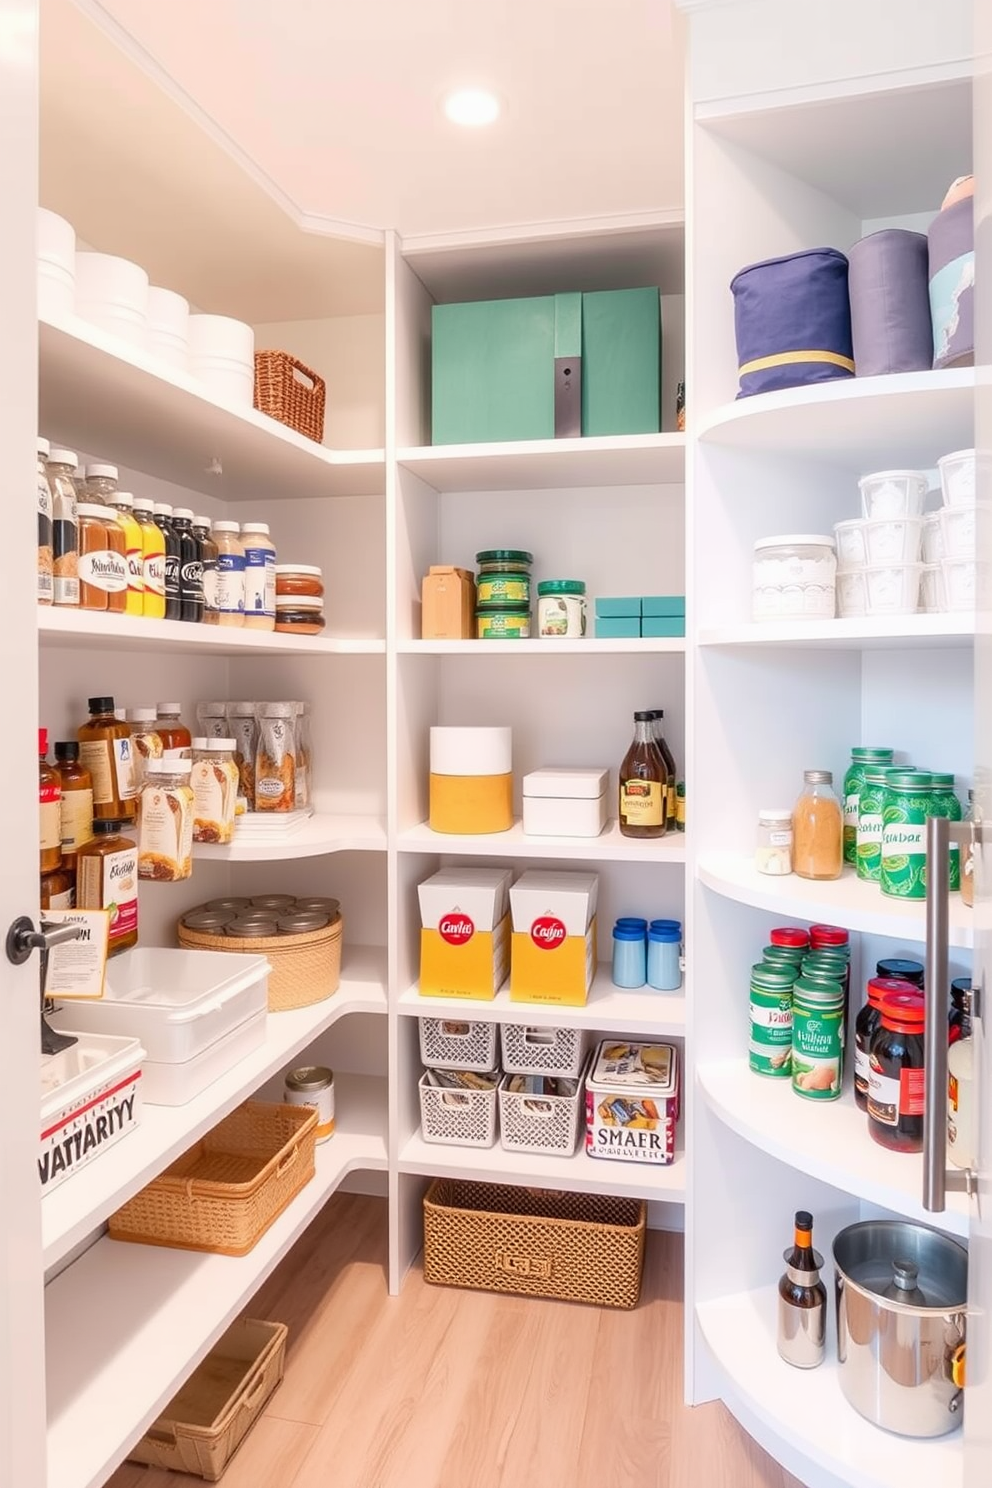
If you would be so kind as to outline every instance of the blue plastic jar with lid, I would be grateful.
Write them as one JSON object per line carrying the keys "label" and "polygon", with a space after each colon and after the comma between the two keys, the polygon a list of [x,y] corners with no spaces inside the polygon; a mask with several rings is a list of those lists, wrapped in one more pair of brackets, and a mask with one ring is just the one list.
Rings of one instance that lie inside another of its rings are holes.
{"label": "blue plastic jar with lid", "polygon": [[649,929],[647,944],[647,982],[653,989],[663,991],[676,991],[682,986],[681,957],[681,924],[674,921],[654,921]]}
{"label": "blue plastic jar with lid", "polygon": [[648,923],[646,919],[635,917],[619,917],[615,923],[619,927],[637,930],[642,935],[646,937],[648,928]]}
{"label": "blue plastic jar with lid", "polygon": [[638,922],[630,923],[618,921],[613,930],[612,980],[615,986],[628,989],[636,989],[644,986],[647,978],[647,944],[645,930],[638,927]]}

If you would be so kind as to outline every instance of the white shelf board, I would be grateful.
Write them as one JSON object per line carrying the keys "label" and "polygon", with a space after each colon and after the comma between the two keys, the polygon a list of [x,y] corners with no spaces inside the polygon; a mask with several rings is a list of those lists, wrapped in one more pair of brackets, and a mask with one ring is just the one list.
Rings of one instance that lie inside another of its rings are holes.
{"label": "white shelf board", "polygon": [[592,656],[684,654],[686,650],[685,637],[656,638],[603,639],[588,636],[584,638],[560,639],[537,638],[516,640],[401,640],[396,648],[401,654],[477,656],[481,655],[504,656],[509,655],[551,658],[578,655]]}
{"label": "white shelf board", "polygon": [[975,374],[974,369],[949,369],[840,380],[742,398],[701,418],[694,431],[700,443],[746,449],[813,455],[827,463],[855,463],[861,472],[888,468],[933,468],[939,456],[974,444],[974,408]]}
{"label": "white shelf board", "polygon": [[705,1101],[722,1122],[757,1147],[794,1168],[839,1189],[914,1220],[942,1228],[962,1237],[968,1234],[970,1200],[962,1193],[948,1193],[946,1212],[934,1215],[922,1208],[922,1156],[889,1152],[871,1140],[866,1114],[858,1109],[850,1086],[837,1102],[815,1102],[796,1096],[788,1079],[773,1079],[753,1074],[745,1057],[735,1060],[703,1062],[697,1066],[697,1079]]}
{"label": "white shelf board", "polygon": [[206,624],[192,624],[141,617],[45,606],[37,609],[39,640],[42,647],[91,651],[103,647],[145,653],[156,651],[178,654],[264,655],[279,654],[314,655],[382,655],[385,651],[385,640],[368,638],[311,637]]}
{"label": "white shelf board", "polygon": [[48,1425],[48,1488],[99,1488],[294,1242],[347,1174],[356,1170],[384,1170],[387,1165],[385,1080],[337,1074],[337,1129],[333,1138],[316,1149],[316,1175],[246,1256],[236,1258],[102,1239],[49,1285],[45,1297]]}
{"label": "white shelf board", "polygon": [[419,1131],[404,1144],[399,1157],[399,1172],[465,1180],[547,1188],[681,1204],[685,1202],[686,1167],[684,1151],[677,1145],[674,1163],[666,1166],[591,1158],[586,1154],[583,1136],[576,1152],[571,1157],[505,1151],[499,1144],[487,1149],[439,1145],[426,1142]]}
{"label": "white shelf board", "polygon": [[276,501],[287,498],[379,495],[385,488],[384,450],[336,451],[316,443],[252,408],[217,404],[190,375],[164,365],[158,359],[77,317],[59,323],[39,322],[39,427],[55,442],[96,453],[125,466],[225,501]]}
{"label": "white shelf board", "polygon": [[385,823],[379,817],[369,816],[332,814],[318,812],[296,831],[281,838],[274,835],[272,840],[238,840],[237,831],[233,842],[228,845],[194,843],[194,857],[235,862],[281,861],[349,851],[383,851],[386,847]]}
{"label": "white shelf board", "polygon": [[808,647],[861,650],[915,648],[945,648],[972,645],[975,633],[974,616],[967,613],[948,613],[852,618],[804,622],[788,621],[751,622],[700,630],[698,638],[701,647]]}
{"label": "white shelf board", "polygon": [[186,1105],[173,1107],[144,1104],[140,1125],[122,1141],[43,1199],[42,1206],[42,1232],[45,1268],[53,1266],[155,1176],[270,1077],[293,1059],[327,1028],[349,1013],[386,1013],[386,953],[382,947],[345,946],[340,988],[332,997],[310,1007],[268,1015],[265,1041]]}
{"label": "white shelf board", "polygon": [[397,455],[398,463],[441,492],[467,492],[637,485],[684,484],[686,437],[682,432],[419,447],[400,449]]}
{"label": "white shelf board", "polygon": [[686,857],[685,834],[671,833],[660,839],[639,840],[622,837],[616,821],[610,821],[598,837],[552,837],[525,835],[519,818],[508,832],[487,834],[450,834],[434,832],[425,821],[400,832],[397,845],[400,851],[437,854],[519,858],[526,857],[564,859],[582,861],[625,861],[683,865]]}
{"label": "white shelf board", "polygon": [[[963,1488],[963,1431],[930,1440],[902,1437],[883,1430],[861,1417],[842,1395],[832,1343],[821,1367],[800,1371],[781,1360],[776,1348],[777,1286],[769,1286],[718,1298],[696,1306],[697,1322],[725,1384],[719,1393],[764,1448],[781,1461],[780,1443],[855,1488]],[[792,1472],[802,1471],[797,1463],[789,1462]]]}
{"label": "white shelf board", "polygon": [[581,1007],[511,1002],[508,983],[492,1001],[449,997],[422,997],[416,983],[400,995],[397,1006],[400,1014],[421,1017],[459,1018],[540,1027],[578,1027],[638,1038],[684,1037],[686,1014],[684,992],[633,991],[614,987],[610,966],[602,963],[597,970],[587,1003]]}
{"label": "white shelf board", "polygon": [[[729,899],[785,917],[839,924],[849,929],[912,942],[925,941],[925,904],[921,901],[908,902],[884,896],[878,885],[857,879],[853,869],[847,867],[839,881],[812,881],[793,875],[778,877],[758,873],[751,856],[731,853],[707,853],[700,856],[697,866],[699,880],[707,887]],[[971,948],[975,942],[973,914],[956,894],[950,901],[949,945],[956,948]]]}

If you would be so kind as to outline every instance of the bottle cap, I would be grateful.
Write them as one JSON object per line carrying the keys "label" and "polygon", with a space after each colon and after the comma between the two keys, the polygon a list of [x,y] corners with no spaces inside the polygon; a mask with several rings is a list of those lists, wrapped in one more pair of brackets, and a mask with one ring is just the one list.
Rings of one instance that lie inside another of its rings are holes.
{"label": "bottle cap", "polygon": [[94,697],[88,699],[88,707],[91,714],[112,714],[115,709],[114,697],[110,696],[104,696],[102,697]]}
{"label": "bottle cap", "polygon": [[85,467],[85,474],[87,479],[94,478],[104,478],[116,481],[119,475],[118,468],[112,464],[95,463],[89,464]]}
{"label": "bottle cap", "polygon": [[154,708],[150,707],[137,707],[126,710],[126,718],[128,722],[155,722],[157,714]]}
{"label": "bottle cap", "polygon": [[634,713],[635,722],[647,722],[654,721],[656,714],[653,710],[639,710]]}
{"label": "bottle cap", "polygon": [[192,509],[184,508],[175,508],[173,511],[173,518],[181,520],[188,520],[192,521],[194,515]]}
{"label": "bottle cap", "polygon": [[194,515],[193,520],[193,524],[194,528],[206,528],[209,532],[210,524],[210,520],[208,517],[201,515]]}
{"label": "bottle cap", "polygon": [[212,525],[213,531],[217,532],[238,534],[240,530],[238,523],[229,521],[215,521]]}
{"label": "bottle cap", "polygon": [[132,493],[118,490],[111,495],[109,503],[112,507],[123,507],[129,509],[133,508],[134,504],[134,498]]}
{"label": "bottle cap", "polygon": [[74,469],[78,467],[78,462],[76,453],[70,450],[62,448],[51,448],[49,457],[50,463],[70,466]]}
{"label": "bottle cap", "polygon": [[79,759],[80,750],[78,742],[74,741],[58,741],[55,745],[55,758],[69,763]]}
{"label": "bottle cap", "polygon": [[127,818],[107,818],[105,819],[94,819],[92,823],[92,829],[95,835],[110,835],[118,833],[126,826],[132,826],[133,822]]}
{"label": "bottle cap", "polygon": [[151,498],[138,496],[134,496],[133,504],[135,511],[154,512],[154,503]]}
{"label": "bottle cap", "polygon": [[804,771],[804,781],[809,784],[818,783],[832,784],[833,780],[833,772],[828,770],[813,769]]}
{"label": "bottle cap", "polygon": [[192,769],[192,759],[171,755],[169,757],[153,758],[148,760],[146,764],[146,774],[169,774],[186,773]]}
{"label": "bottle cap", "polygon": [[48,440],[41,436],[37,436],[36,447],[38,455],[47,461],[50,455],[50,444]]}
{"label": "bottle cap", "polygon": [[250,522],[241,524],[241,529],[242,533],[255,533],[267,536],[269,535],[269,524],[262,522]]}
{"label": "bottle cap", "polygon": [[795,1227],[800,1230],[811,1231],[813,1226],[813,1216],[807,1211],[797,1211],[795,1214]]}
{"label": "bottle cap", "polygon": [[157,716],[178,715],[181,711],[181,704],[178,702],[157,702],[155,706],[157,710]]}
{"label": "bottle cap", "polygon": [[48,748],[48,728],[38,728],[38,752],[41,757],[47,756]]}
{"label": "bottle cap", "polygon": [[155,516],[164,516],[171,517],[173,514],[173,510],[170,504],[155,502],[153,507]]}

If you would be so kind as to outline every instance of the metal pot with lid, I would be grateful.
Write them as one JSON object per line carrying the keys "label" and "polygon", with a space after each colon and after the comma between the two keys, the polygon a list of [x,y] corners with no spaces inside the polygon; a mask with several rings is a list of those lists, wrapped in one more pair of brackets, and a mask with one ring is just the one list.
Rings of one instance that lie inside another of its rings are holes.
{"label": "metal pot with lid", "polygon": [[834,1248],[839,1378],[844,1397],[863,1417],[888,1430],[907,1437],[932,1438],[954,1430],[962,1421],[968,1257],[964,1247],[934,1229],[905,1221],[871,1221],[850,1225],[836,1236]]}

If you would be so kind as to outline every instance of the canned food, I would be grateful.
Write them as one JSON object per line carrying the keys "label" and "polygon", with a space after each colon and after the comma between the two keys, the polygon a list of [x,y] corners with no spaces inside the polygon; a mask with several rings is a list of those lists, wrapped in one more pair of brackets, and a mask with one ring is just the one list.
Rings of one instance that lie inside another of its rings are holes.
{"label": "canned food", "polygon": [[531,633],[531,617],[529,608],[476,609],[477,637],[483,639],[518,639],[529,638]]}
{"label": "canned food", "polygon": [[276,919],[247,919],[239,918],[233,920],[225,926],[225,934],[248,939],[274,937],[278,934]]}
{"label": "canned food", "polygon": [[330,916],[321,911],[299,911],[295,910],[286,915],[281,915],[276,922],[279,933],[292,934],[311,933],[324,928],[330,923]]}
{"label": "canned food", "polygon": [[334,1074],[328,1067],[308,1066],[291,1070],[285,1077],[285,1102],[295,1106],[312,1106],[317,1110],[318,1118],[316,1137],[317,1142],[327,1141],[335,1130]]}
{"label": "canned food", "polygon": [[252,909],[259,909],[283,913],[293,908],[296,903],[295,895],[271,894],[269,895],[253,896],[250,902]]}
{"label": "canned food", "polygon": [[297,898],[294,910],[301,911],[317,911],[326,913],[331,920],[340,912],[340,901],[335,898],[329,897],[314,896]]}
{"label": "canned food", "polygon": [[245,897],[226,897],[208,901],[202,908],[209,911],[222,910],[229,910],[240,911],[248,907],[252,901]]}
{"label": "canned food", "polygon": [[222,933],[228,924],[238,918],[234,910],[212,910],[201,909],[188,912],[183,916],[181,922],[184,928],[195,931]]}
{"label": "canned food", "polygon": [[531,595],[529,574],[509,571],[496,571],[480,575],[477,581],[477,600],[479,605],[497,607],[505,609],[526,606],[529,610]]}

